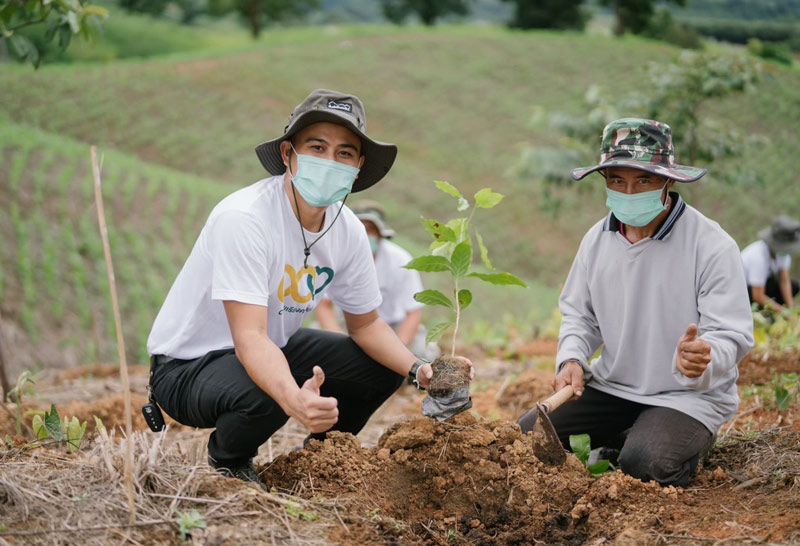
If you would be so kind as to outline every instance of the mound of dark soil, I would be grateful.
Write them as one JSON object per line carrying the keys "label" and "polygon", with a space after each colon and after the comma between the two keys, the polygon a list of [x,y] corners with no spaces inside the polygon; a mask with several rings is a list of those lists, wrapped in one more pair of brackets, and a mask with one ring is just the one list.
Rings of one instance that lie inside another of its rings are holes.
{"label": "mound of dark soil", "polygon": [[332,432],[324,442],[310,441],[305,449],[280,457],[261,471],[268,485],[303,496],[346,499],[355,509],[347,513],[364,513],[361,529],[350,536],[337,536],[337,540],[349,543],[365,540],[363,525],[380,520],[381,541],[436,543],[456,539],[478,544],[531,544],[543,541],[549,544],[580,543],[595,537],[612,538],[629,528],[657,528],[669,519],[679,491],[641,482],[618,473],[593,480],[572,454],[561,467],[548,467],[534,456],[531,436],[523,436],[517,425],[506,421],[481,421],[465,412],[442,424],[431,419],[418,419],[393,425],[381,438],[377,447],[364,450],[353,435]]}

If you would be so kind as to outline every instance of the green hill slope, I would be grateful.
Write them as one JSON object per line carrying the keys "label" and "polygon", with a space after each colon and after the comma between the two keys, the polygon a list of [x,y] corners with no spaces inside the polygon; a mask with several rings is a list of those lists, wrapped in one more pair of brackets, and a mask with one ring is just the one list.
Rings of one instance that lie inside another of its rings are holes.
{"label": "green hill slope", "polygon": [[[144,347],[140,341],[209,209],[220,196],[265,176],[252,148],[280,133],[293,106],[316,86],[352,91],[365,99],[371,136],[399,144],[400,156],[390,176],[365,195],[385,202],[392,222],[412,248],[422,249],[427,238],[418,221],[420,215],[446,219],[453,209],[450,199],[433,188],[433,179],[449,180],[468,193],[488,185],[509,196],[499,207],[476,217],[496,265],[542,285],[557,287],[563,280],[584,231],[606,213],[598,181],[586,181],[558,217],[540,208],[542,185],[535,179],[517,179],[506,174],[517,160],[521,143],[556,146],[561,136],[528,126],[535,105],[547,111],[575,109],[589,84],[595,83],[621,94],[639,85],[638,69],[651,61],[672,59],[679,50],[656,42],[567,33],[521,32],[475,27],[408,28],[328,27],[269,31],[266,41],[239,52],[198,53],[101,65],[48,66],[38,71],[18,66],[0,66],[0,141],[3,147],[0,168],[0,228],[3,234],[3,309],[35,331],[47,316],[79,325],[83,330],[64,327],[64,340],[79,335],[83,344],[112,338],[108,313],[91,318],[92,300],[106,301],[98,243],[88,243],[93,226],[87,143],[109,151],[106,160],[107,187],[116,233],[119,271],[127,304],[127,321],[135,323],[139,358]],[[795,188],[794,169],[800,142],[800,71],[770,67],[756,94],[730,98],[707,107],[700,114],[743,133],[768,137],[757,156],[731,159],[737,165],[752,168],[763,183],[744,190],[725,187],[710,174],[697,191],[700,208],[723,225],[740,243],[745,243],[777,213],[799,214],[800,194]],[[482,317],[490,323],[509,311],[522,318],[539,305],[548,315],[554,289],[539,292],[487,294]],[[80,297],[80,283],[92,287],[87,311]],[[63,136],[53,137],[27,127]],[[93,281],[81,280],[80,270]]]}
{"label": "green hill slope", "polygon": [[[116,350],[113,318],[101,240],[98,230],[88,146],[21,126],[0,123],[0,208],[4,212],[0,217],[0,295],[5,319],[19,323],[33,346],[41,342],[53,351],[63,352],[63,361],[90,362],[103,358],[112,360]],[[138,363],[146,360],[145,341],[155,314],[214,203],[230,189],[196,176],[142,163],[137,159],[112,151],[104,154],[103,189],[118,292],[129,357]],[[9,349],[17,355],[19,348],[13,347]]]}

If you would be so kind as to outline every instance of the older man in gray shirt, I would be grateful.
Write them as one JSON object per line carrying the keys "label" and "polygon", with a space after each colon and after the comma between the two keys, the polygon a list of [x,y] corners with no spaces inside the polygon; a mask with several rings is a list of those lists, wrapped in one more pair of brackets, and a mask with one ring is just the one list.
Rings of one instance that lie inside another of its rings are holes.
{"label": "older man in gray shirt", "polygon": [[[570,434],[589,433],[593,445],[621,447],[618,460],[621,471],[643,480],[654,480],[663,485],[685,486],[721,424],[732,417],[738,406],[737,364],[753,344],[752,319],[738,246],[719,225],[685,203],[672,188],[676,182],[692,183],[707,173],[705,169],[675,164],[670,126],[656,121],[628,118],[609,123],[603,132],[600,164],[571,171],[576,181],[597,170],[605,178],[609,215],[591,228],[582,241],[559,300],[562,320],[556,366],[555,390],[571,384],[576,396],[550,415],[561,442],[568,447]],[[591,359],[601,346],[600,356]]]}

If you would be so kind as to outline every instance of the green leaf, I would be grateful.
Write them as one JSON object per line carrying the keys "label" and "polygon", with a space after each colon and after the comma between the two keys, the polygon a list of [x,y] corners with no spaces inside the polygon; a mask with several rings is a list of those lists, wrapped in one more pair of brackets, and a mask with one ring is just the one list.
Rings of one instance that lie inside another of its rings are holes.
{"label": "green leaf", "polygon": [[432,242],[429,247],[431,254],[438,257],[445,257],[448,261],[449,265],[449,259],[456,244],[455,242]]}
{"label": "green leaf", "polygon": [[492,208],[498,204],[504,197],[502,194],[494,192],[489,188],[483,188],[477,192],[474,196],[477,206],[486,209]]}
{"label": "green leaf", "polygon": [[472,248],[470,242],[467,240],[458,244],[453,251],[451,258],[452,270],[453,276],[457,279],[461,279],[467,274],[472,258]]}
{"label": "green leaf", "polygon": [[434,272],[451,271],[450,261],[446,258],[442,256],[422,256],[413,259],[403,267],[410,269],[426,272]]}
{"label": "green leaf", "polygon": [[65,440],[65,436],[61,421],[54,404],[51,404],[51,409],[49,413],[45,413],[44,425],[50,437],[57,441],[61,441]]}
{"label": "green leaf", "polygon": [[79,449],[82,442],[86,426],[86,422],[80,423],[77,417],[73,416],[71,421],[68,422],[66,427],[65,427],[68,445],[71,451],[76,451]]}
{"label": "green leaf", "polygon": [[32,422],[32,427],[35,435],[40,439],[44,439],[49,437],[48,433],[41,415],[34,415]]}
{"label": "green leaf", "polygon": [[450,321],[446,321],[437,324],[430,329],[427,334],[426,338],[426,342],[428,343],[439,340],[444,333],[448,329],[453,326],[454,326],[454,322]]}
{"label": "green leaf", "polygon": [[493,270],[494,268],[491,263],[488,256],[488,250],[484,244],[483,240],[479,232],[475,231],[475,232],[480,252],[480,257],[484,264],[489,270]]}
{"label": "green leaf", "polygon": [[421,218],[421,221],[426,231],[432,235],[435,241],[440,242],[456,242],[456,233],[446,225],[432,219]]}
{"label": "green leaf", "polygon": [[516,285],[524,287],[528,287],[525,283],[513,274],[505,272],[497,273],[483,273],[473,272],[467,276],[478,278],[486,282],[497,285]]}
{"label": "green leaf", "polygon": [[428,289],[414,294],[414,299],[419,302],[428,305],[441,305],[453,309],[454,305],[450,299],[440,291],[433,289]]}
{"label": "green leaf", "polygon": [[107,9],[97,5],[84,5],[83,12],[87,15],[94,15],[103,18],[108,18],[108,11]]}
{"label": "green leaf", "polygon": [[93,415],[97,431],[100,432],[105,429],[105,427],[101,419],[95,415]]}
{"label": "green leaf", "polygon": [[435,186],[445,193],[454,197],[458,198],[458,205],[457,210],[461,211],[465,210],[469,208],[469,203],[453,185],[448,182],[444,181],[434,181]]}
{"label": "green leaf", "polygon": [[590,442],[590,436],[587,434],[580,434],[576,435],[570,435],[569,438],[570,447],[572,451],[581,462],[585,465],[588,460],[591,449]]}
{"label": "green leaf", "polygon": [[467,237],[468,231],[468,220],[465,218],[458,218],[448,221],[447,226],[456,234],[456,242],[464,241]]}
{"label": "green leaf", "polygon": [[774,389],[775,399],[776,405],[780,411],[784,411],[788,408],[790,401],[790,395],[789,390],[782,386],[775,386]]}
{"label": "green leaf", "polygon": [[38,50],[33,42],[28,38],[17,33],[15,33],[10,37],[9,41],[12,47],[20,58],[24,61],[30,62],[32,64],[36,67],[38,67],[40,59]]}
{"label": "green leaf", "polygon": [[66,15],[67,22],[68,22],[71,30],[73,34],[78,34],[81,29],[76,12],[70,10]]}
{"label": "green leaf", "polygon": [[437,188],[447,194],[457,198],[463,198],[461,194],[457,188],[447,181],[442,181],[438,180],[433,182]]}
{"label": "green leaf", "polygon": [[607,460],[600,460],[595,463],[587,467],[587,470],[595,477],[609,471],[610,462]]}
{"label": "green leaf", "polygon": [[458,293],[458,300],[461,311],[462,310],[469,306],[472,300],[472,292],[466,289],[461,289]]}

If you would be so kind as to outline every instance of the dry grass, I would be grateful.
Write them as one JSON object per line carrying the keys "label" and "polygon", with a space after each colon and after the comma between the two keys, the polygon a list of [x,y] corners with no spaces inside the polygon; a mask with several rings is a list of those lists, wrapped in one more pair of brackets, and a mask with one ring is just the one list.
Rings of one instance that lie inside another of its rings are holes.
{"label": "dry grass", "polygon": [[771,490],[787,486],[800,490],[800,432],[783,427],[775,427],[766,429],[740,433],[728,436],[723,443],[715,448],[710,459],[711,465],[720,464],[740,483],[735,487],[741,489],[757,485],[761,488]]}
{"label": "dry grass", "polygon": [[0,455],[0,544],[69,544],[104,545],[118,543],[141,544],[179,544],[179,513],[198,512],[208,527],[191,530],[192,538],[196,543],[213,544],[245,542],[271,544],[327,544],[327,537],[333,527],[346,525],[339,517],[334,501],[308,501],[247,487],[240,481],[220,476],[205,464],[205,446],[202,441],[181,445],[167,434],[135,433],[133,437],[135,457],[134,477],[137,520],[131,526],[122,476],[126,439],[109,437],[104,431],[94,439],[91,447],[72,455],[58,446],[10,449]]}

